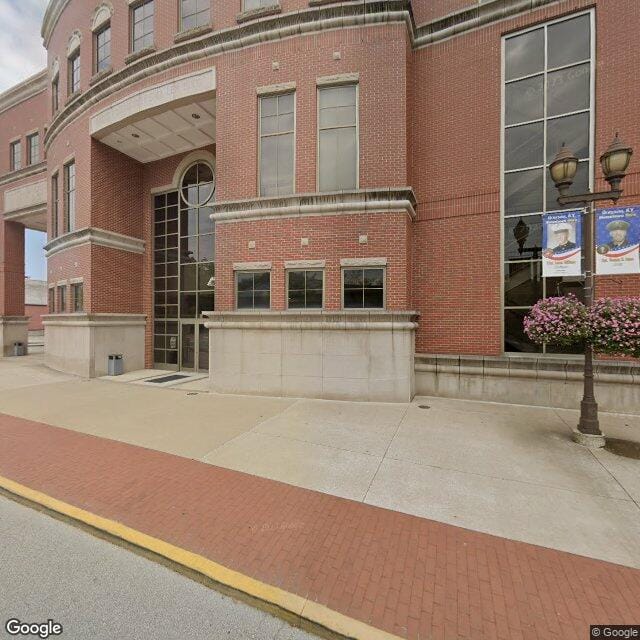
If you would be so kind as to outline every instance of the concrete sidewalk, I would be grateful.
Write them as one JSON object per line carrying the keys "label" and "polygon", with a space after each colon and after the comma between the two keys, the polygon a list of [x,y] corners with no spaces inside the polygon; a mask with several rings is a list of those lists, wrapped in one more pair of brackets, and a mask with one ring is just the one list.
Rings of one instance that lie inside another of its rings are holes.
{"label": "concrete sidewalk", "polygon": [[[217,395],[186,390],[179,386],[162,390],[146,385],[82,380],[48,370],[37,357],[6,359],[0,362],[0,412],[185,457],[346,498],[509,538],[640,568],[640,461],[621,458],[606,451],[591,452],[570,441],[570,433],[577,420],[577,412],[422,397],[410,405],[376,404]],[[607,414],[602,416],[603,427],[609,435],[640,440],[640,417]]]}

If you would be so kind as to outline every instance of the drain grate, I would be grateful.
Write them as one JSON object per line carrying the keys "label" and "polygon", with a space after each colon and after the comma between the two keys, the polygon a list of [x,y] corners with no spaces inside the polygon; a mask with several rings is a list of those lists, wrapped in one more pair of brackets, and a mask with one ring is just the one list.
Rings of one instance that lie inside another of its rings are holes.
{"label": "drain grate", "polygon": [[180,374],[174,374],[170,375],[164,376],[146,381],[148,382],[157,384],[174,381],[190,377],[188,375]]}

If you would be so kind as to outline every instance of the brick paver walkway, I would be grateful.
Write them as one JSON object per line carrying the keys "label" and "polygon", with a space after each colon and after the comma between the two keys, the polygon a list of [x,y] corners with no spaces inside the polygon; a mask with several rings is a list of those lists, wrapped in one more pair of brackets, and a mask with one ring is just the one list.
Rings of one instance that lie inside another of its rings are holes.
{"label": "brick paver walkway", "polygon": [[426,639],[588,639],[588,624],[631,624],[640,622],[640,571],[634,569],[488,535],[355,502],[175,456],[0,414],[0,475],[68,503],[206,557],[235,570],[402,637]]}

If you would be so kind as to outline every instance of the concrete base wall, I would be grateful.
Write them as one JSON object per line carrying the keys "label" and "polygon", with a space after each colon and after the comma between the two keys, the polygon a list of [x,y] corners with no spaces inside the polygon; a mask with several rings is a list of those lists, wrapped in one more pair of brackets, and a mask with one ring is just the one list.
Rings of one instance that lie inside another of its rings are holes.
{"label": "concrete base wall", "polygon": [[108,354],[124,354],[124,373],[144,368],[145,344],[144,340],[145,326],[145,315],[90,314],[61,314],[45,316],[44,320],[45,334],[45,364],[54,369],[89,378],[97,377],[108,374]]}
{"label": "concrete base wall", "polygon": [[212,312],[206,325],[210,331],[210,381],[213,392],[391,402],[409,402],[415,389],[413,360],[415,333],[414,312],[292,312],[255,313],[231,312]]}
{"label": "concrete base wall", "polygon": [[29,321],[28,317],[14,316],[0,317],[0,355],[6,357],[14,355],[14,342],[20,342],[24,344],[26,349],[28,344],[28,325]]}
{"label": "concrete base wall", "polygon": [[[527,356],[509,357],[436,356],[418,355],[416,359],[416,394],[443,397],[561,408],[579,409],[583,393],[582,362],[578,359]],[[608,412],[640,414],[640,365],[623,362],[602,361],[595,364],[596,399],[600,410]]]}

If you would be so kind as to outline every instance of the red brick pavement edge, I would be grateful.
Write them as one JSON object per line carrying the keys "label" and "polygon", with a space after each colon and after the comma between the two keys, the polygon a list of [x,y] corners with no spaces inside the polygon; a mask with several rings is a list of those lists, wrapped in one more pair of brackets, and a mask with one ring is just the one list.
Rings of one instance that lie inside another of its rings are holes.
{"label": "red brick pavement edge", "polygon": [[403,638],[422,639],[586,640],[590,624],[637,624],[640,620],[640,570],[506,539],[387,510],[159,452],[0,414],[0,475],[49,496],[204,557],[247,576],[325,606],[334,611]]}

